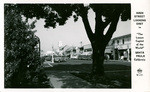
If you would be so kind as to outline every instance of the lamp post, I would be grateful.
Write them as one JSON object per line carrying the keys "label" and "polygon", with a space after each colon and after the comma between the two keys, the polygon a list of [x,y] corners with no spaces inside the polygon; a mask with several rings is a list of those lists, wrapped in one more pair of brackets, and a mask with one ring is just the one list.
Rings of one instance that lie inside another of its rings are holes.
{"label": "lamp post", "polygon": [[52,45],[52,63],[54,63],[54,49]]}

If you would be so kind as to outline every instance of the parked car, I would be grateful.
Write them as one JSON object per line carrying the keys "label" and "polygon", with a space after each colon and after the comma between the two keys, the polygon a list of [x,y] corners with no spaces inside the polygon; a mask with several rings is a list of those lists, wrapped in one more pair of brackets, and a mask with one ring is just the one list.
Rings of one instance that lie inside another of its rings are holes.
{"label": "parked car", "polygon": [[79,55],[78,58],[80,60],[91,60],[92,58],[92,56],[90,55]]}
{"label": "parked car", "polygon": [[68,60],[70,58],[66,56],[54,56],[54,62],[64,62]]}

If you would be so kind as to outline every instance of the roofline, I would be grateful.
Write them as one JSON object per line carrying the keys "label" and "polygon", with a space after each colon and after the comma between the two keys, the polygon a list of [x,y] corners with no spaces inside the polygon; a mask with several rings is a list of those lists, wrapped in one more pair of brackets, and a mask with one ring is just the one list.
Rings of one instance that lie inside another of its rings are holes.
{"label": "roofline", "polygon": [[129,36],[131,36],[131,34],[127,34],[125,35],[119,36],[112,39],[112,40],[124,37]]}

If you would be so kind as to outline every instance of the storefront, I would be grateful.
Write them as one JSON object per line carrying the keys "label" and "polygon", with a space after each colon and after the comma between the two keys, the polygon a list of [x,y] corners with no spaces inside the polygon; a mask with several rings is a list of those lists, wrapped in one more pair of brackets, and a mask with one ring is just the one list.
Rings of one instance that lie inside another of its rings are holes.
{"label": "storefront", "polygon": [[114,53],[114,59],[117,60],[125,60],[130,61],[131,59],[131,45],[129,44],[122,44],[124,45],[119,45],[115,46]]}

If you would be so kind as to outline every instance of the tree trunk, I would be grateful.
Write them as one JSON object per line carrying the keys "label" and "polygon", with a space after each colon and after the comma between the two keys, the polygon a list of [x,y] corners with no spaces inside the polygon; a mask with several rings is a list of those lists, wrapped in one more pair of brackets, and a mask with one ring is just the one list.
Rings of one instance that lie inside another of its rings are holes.
{"label": "tree trunk", "polygon": [[[103,67],[104,59],[104,54],[106,46],[111,39],[111,38],[113,34],[116,30],[117,24],[119,20],[120,12],[119,10],[115,10],[111,18],[105,22],[103,22],[101,16],[102,18],[102,13],[99,9],[94,11],[95,13],[95,30],[94,34],[89,23],[88,17],[87,14],[88,13],[86,8],[83,8],[81,15],[84,26],[88,37],[91,43],[93,51],[92,60],[93,58],[92,70],[92,74],[94,75],[103,76],[104,74],[104,65]],[[110,25],[105,35],[104,36],[104,32],[105,28],[109,25],[110,23]],[[83,5],[82,7],[84,7]]]}
{"label": "tree trunk", "polygon": [[105,47],[102,42],[101,46],[97,46],[96,44],[92,44],[93,52],[92,58],[93,60],[92,69],[92,73],[93,75],[104,76],[104,65],[103,67],[104,59],[104,55]]}

